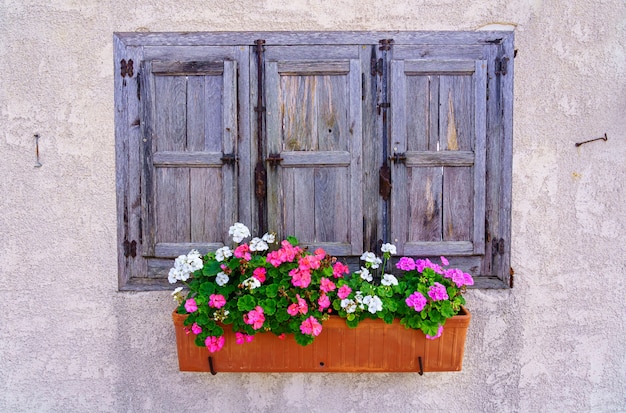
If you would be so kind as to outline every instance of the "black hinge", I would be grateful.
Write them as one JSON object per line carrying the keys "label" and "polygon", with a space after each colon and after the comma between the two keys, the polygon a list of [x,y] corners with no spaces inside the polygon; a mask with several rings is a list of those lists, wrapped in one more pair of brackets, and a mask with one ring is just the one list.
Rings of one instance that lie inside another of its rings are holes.
{"label": "black hinge", "polygon": [[494,255],[498,254],[499,255],[503,255],[504,253],[505,247],[505,243],[504,239],[500,238],[501,239],[494,238],[492,241],[492,254]]}
{"label": "black hinge", "polygon": [[283,159],[280,154],[274,153],[270,153],[272,154],[268,154],[266,161],[266,163],[267,161],[270,165],[275,166],[280,163]]}
{"label": "black hinge", "polygon": [[232,153],[228,154],[225,154],[220,158],[221,160],[224,164],[233,165],[238,162],[238,157],[236,154]]}
{"label": "black hinge", "polygon": [[404,153],[393,152],[395,153],[393,155],[389,157],[390,161],[394,162],[396,164],[402,163],[405,164],[406,162],[406,154]]}
{"label": "black hinge", "polygon": [[385,202],[390,199],[392,186],[391,183],[391,174],[390,169],[386,161],[381,167],[379,171],[379,193]]}
{"label": "black hinge", "polygon": [[133,65],[134,64],[132,58],[127,61],[123,58],[120,62],[120,68],[121,66],[120,73],[121,77],[123,78],[127,76],[130,78],[133,77],[134,72]]}
{"label": "black hinge", "polygon": [[127,257],[136,257],[137,244],[138,243],[134,240],[130,242],[126,239],[123,244],[124,252],[124,256]]}
{"label": "black hinge", "polygon": [[259,161],[255,168],[255,194],[256,198],[260,201],[264,200],[266,193],[266,189],[267,175],[266,170],[262,162],[263,161]]}
{"label": "black hinge", "polygon": [[496,58],[495,67],[495,74],[497,75],[501,75],[505,76],[507,73],[507,69],[509,58],[505,56],[501,58]]}
{"label": "black hinge", "polygon": [[512,267],[510,267],[510,274],[509,283],[509,287],[512,288],[514,287],[514,271]]}
{"label": "black hinge", "polygon": [[138,72],[137,75],[136,84],[137,82],[137,100],[140,101],[141,97],[141,87],[140,76],[140,72]]}

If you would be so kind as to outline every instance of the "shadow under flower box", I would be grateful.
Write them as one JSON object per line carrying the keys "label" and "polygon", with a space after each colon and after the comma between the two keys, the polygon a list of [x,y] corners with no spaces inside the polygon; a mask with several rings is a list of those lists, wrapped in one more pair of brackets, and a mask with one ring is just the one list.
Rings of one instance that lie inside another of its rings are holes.
{"label": "shadow under flower box", "polygon": [[333,316],[323,323],[323,331],[309,346],[298,345],[292,335],[281,339],[271,333],[256,334],[252,343],[236,344],[235,335],[227,325],[225,331],[225,346],[219,351],[211,354],[206,348],[195,346],[193,333],[187,334],[183,325],[186,315],[173,313],[180,370],[198,372],[301,372],[418,372],[461,371],[466,336],[471,314],[463,307],[459,314],[447,320],[442,336],[434,340],[427,340],[422,331],[404,328],[397,319],[390,325],[380,320],[364,320],[355,328],[349,328],[343,318]]}

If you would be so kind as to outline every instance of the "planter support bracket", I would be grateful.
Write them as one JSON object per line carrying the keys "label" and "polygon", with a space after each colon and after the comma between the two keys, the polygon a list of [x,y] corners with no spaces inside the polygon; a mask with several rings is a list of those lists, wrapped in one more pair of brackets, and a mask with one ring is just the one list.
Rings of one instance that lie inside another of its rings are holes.
{"label": "planter support bracket", "polygon": [[[208,358],[208,361],[210,372],[212,375],[216,375],[217,373],[214,369],[212,357],[210,355]],[[420,363],[421,366],[421,361]],[[421,360],[421,358],[419,359]],[[422,374],[421,372],[420,374]]]}
{"label": "planter support bracket", "polygon": [[419,370],[418,373],[421,377],[424,374],[423,365],[422,357],[418,357]]}

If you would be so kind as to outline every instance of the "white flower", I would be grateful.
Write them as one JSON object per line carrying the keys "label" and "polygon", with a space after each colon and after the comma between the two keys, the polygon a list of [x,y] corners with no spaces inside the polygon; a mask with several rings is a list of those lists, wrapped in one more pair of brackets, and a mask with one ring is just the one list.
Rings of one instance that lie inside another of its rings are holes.
{"label": "white flower", "polygon": [[216,283],[220,286],[222,286],[228,283],[229,279],[228,275],[223,272],[219,272],[216,276]]}
{"label": "white flower", "polygon": [[383,261],[374,254],[374,253],[370,252],[366,252],[359,258],[362,260],[370,263],[371,264],[371,268],[375,269],[379,267],[379,266],[382,262]]}
{"label": "white flower", "polygon": [[180,304],[181,303],[183,298],[181,294],[180,293],[183,289],[183,287],[177,287],[171,294],[174,300]]}
{"label": "white flower", "polygon": [[368,281],[368,282],[372,282],[373,281],[373,277],[370,273],[368,269],[362,266],[360,271],[356,271],[356,274],[359,274],[362,279]]}
{"label": "white flower", "polygon": [[221,262],[228,258],[232,257],[232,252],[229,247],[225,246],[220,248],[215,252],[215,257],[218,262]]}
{"label": "white flower", "polygon": [[259,280],[254,277],[250,277],[242,282],[242,285],[246,288],[250,290],[252,290],[261,286],[261,284]]}
{"label": "white flower", "polygon": [[345,309],[346,313],[354,313],[356,310],[357,306],[355,302],[352,300],[347,298],[342,300],[340,304],[341,308]]}
{"label": "white flower", "polygon": [[382,279],[381,282],[382,285],[390,286],[393,285],[398,285],[398,281],[396,277],[391,274],[384,274]]}
{"label": "white flower", "polygon": [[251,235],[249,230],[244,224],[240,223],[236,223],[229,228],[229,233],[232,237],[234,242],[239,243],[245,238],[249,237]]}
{"label": "white flower", "polygon": [[192,250],[186,255],[181,255],[175,259],[174,266],[168,273],[168,281],[172,284],[179,280],[186,281],[190,276],[190,274],[198,270],[202,269],[203,265],[202,259],[200,253],[196,250]]}
{"label": "white flower", "polygon": [[381,252],[387,252],[391,254],[391,255],[395,255],[397,253],[396,246],[390,243],[386,243],[381,246]]}
{"label": "white flower", "polygon": [[250,241],[249,245],[250,251],[264,251],[268,249],[269,249],[269,247],[267,243],[263,240],[257,237],[255,237]]}
{"label": "white flower", "polygon": [[369,295],[363,298],[363,304],[368,306],[368,311],[373,314],[377,312],[382,310],[382,303],[381,299],[377,296],[373,296]]}
{"label": "white flower", "polygon": [[262,240],[269,244],[273,244],[275,241],[275,235],[270,233],[267,233],[263,235]]}
{"label": "white flower", "polygon": [[363,294],[360,290],[355,293],[355,297],[356,305],[358,305],[358,308],[362,310],[365,308],[363,300],[364,300]]}

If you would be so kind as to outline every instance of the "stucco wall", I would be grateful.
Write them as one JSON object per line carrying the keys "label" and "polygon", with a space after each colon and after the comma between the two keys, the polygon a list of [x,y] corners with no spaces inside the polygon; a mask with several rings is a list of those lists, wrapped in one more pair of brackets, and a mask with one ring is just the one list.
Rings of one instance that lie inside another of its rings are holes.
{"label": "stucco wall", "polygon": [[[588,411],[601,412],[626,411],[625,247],[626,219],[626,3],[622,0],[521,1],[419,0],[395,3],[367,0],[322,1],[302,0],[156,2],[151,0],[54,0],[50,1],[4,0],[0,6],[0,154],[0,411],[162,411],[339,412],[374,411]],[[514,146],[512,267],[515,271],[515,287],[510,290],[472,290],[467,296],[473,319],[466,347],[464,369],[461,373],[401,374],[202,374],[178,373],[170,314],[173,305],[168,292],[124,293],[117,292],[112,32],[117,31],[314,30],[472,30],[491,23],[508,23],[516,26]],[[35,168],[34,134],[39,132],[41,168]],[[609,139],[574,148],[574,143],[606,134]]]}

